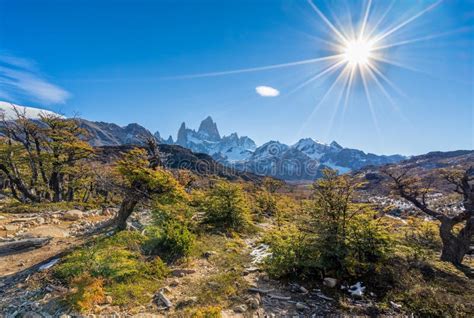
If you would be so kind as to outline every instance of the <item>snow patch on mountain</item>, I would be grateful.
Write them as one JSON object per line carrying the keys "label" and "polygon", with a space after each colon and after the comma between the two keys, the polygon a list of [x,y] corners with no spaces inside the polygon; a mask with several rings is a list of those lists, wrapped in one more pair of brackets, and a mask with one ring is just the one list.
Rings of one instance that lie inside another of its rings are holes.
{"label": "snow patch on mountain", "polygon": [[17,111],[20,115],[24,115],[30,119],[40,119],[40,115],[53,115],[63,117],[63,116],[51,111],[39,108],[23,106],[7,102],[0,101],[0,113],[3,113],[5,120],[13,120],[17,119]]}

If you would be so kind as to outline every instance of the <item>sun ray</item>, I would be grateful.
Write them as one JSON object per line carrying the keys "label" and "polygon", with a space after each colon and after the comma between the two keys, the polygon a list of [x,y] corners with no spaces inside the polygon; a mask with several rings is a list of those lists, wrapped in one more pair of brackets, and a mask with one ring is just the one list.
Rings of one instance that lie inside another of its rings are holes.
{"label": "sun ray", "polygon": [[313,76],[298,86],[288,93],[288,95],[292,94],[298,90],[304,87],[310,83],[316,80],[329,73],[331,73],[335,71],[340,65],[344,63],[344,61],[340,61],[336,63],[335,63],[324,69],[324,70]]}
{"label": "sun ray", "polygon": [[359,39],[362,39],[364,35],[365,30],[367,23],[370,10],[371,6],[372,0],[368,0],[368,1],[365,12],[362,23],[359,35]]}
{"label": "sun ray", "polygon": [[326,91],[322,98],[319,101],[313,109],[311,113],[303,124],[298,133],[298,136],[301,136],[302,132],[319,109],[322,104],[330,94],[334,88],[340,80],[345,74],[347,69],[348,69],[348,66],[346,65],[331,85]]}
{"label": "sun ray", "polygon": [[406,98],[408,98],[404,92],[394,83],[389,79],[378,69],[376,65],[371,64],[370,66],[369,64],[370,69],[374,71],[381,78],[393,89],[400,95]]}
{"label": "sun ray", "polygon": [[269,70],[294,66],[315,63],[319,62],[332,60],[340,58],[342,54],[335,54],[327,56],[311,59],[297,61],[293,62],[256,67],[216,72],[205,73],[184,75],[169,77],[165,79],[190,79],[195,78],[210,77],[226,75],[245,73],[252,72]]}
{"label": "sun ray", "polygon": [[340,38],[342,43],[344,44],[348,43],[348,39],[331,23],[328,19],[319,9],[313,2],[312,0],[309,0],[307,1],[313,9],[320,17],[333,32]]}
{"label": "sun ray", "polygon": [[393,108],[401,118],[403,120],[411,124],[411,121],[404,114],[398,105],[380,81],[375,73],[371,67],[370,65],[367,69],[368,72],[371,76],[373,80],[393,107]]}
{"label": "sun ray", "polygon": [[347,88],[344,101],[343,107],[342,118],[342,122],[344,119],[347,108],[349,97],[351,90],[352,85],[355,73],[355,67],[352,67],[351,70],[347,84]]}
{"label": "sun ray", "polygon": [[[339,110],[340,104],[343,96],[348,84],[350,76],[346,74],[342,88],[337,97],[336,101],[334,105],[334,110],[329,121],[329,122],[326,134],[326,140],[333,128],[334,124],[335,117]],[[345,71],[351,67],[347,66],[344,70]],[[351,71],[352,73],[352,68]]]}
{"label": "sun ray", "polygon": [[441,37],[447,36],[458,33],[468,31],[470,31],[474,28],[470,27],[464,27],[466,28],[462,28],[435,34],[429,35],[422,37],[395,42],[390,44],[379,46],[374,46],[373,51],[379,50],[383,50],[389,48],[405,45],[420,42],[426,41]]}
{"label": "sun ray", "polygon": [[373,59],[383,63],[399,67],[400,68],[401,68],[415,72],[421,73],[425,73],[425,72],[421,70],[405,64],[392,60],[388,59],[378,56],[373,56]]}
{"label": "sun ray", "polygon": [[379,35],[375,37],[373,41],[374,43],[379,42],[400,29],[417,19],[426,13],[437,7],[443,0],[439,0],[434,3],[416,14],[403,22]]}
{"label": "sun ray", "polygon": [[384,20],[388,13],[390,12],[394,5],[396,1],[397,0],[392,0],[390,4],[384,12],[377,21],[371,28],[371,29],[367,35],[367,37],[371,37],[374,32],[376,31],[379,26]]}
{"label": "sun ray", "polygon": [[372,79],[376,84],[382,92],[387,99],[392,105],[396,111],[400,111],[400,110],[398,106],[382,84],[375,73],[372,69],[370,65],[366,68],[368,74],[370,75]]}
{"label": "sun ray", "polygon": [[375,112],[374,105],[373,107],[371,96],[368,88],[368,84],[366,78],[365,79],[365,74],[362,70],[358,73],[360,73],[362,80],[362,82],[367,100],[372,119],[378,135],[379,137],[381,136],[381,132]]}

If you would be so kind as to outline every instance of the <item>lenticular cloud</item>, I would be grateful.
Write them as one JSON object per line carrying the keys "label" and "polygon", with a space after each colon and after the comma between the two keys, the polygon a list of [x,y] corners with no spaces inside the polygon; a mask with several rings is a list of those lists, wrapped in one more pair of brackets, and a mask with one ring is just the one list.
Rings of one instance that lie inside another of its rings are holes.
{"label": "lenticular cloud", "polygon": [[266,86],[257,86],[255,89],[258,95],[265,97],[275,97],[279,95],[280,93],[278,90],[272,87]]}

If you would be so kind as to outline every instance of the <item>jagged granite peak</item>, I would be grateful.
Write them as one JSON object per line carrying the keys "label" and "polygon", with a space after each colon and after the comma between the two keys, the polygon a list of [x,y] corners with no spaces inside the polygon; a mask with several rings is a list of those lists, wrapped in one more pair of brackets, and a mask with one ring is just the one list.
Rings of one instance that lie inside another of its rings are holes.
{"label": "jagged granite peak", "polygon": [[160,143],[163,143],[163,140],[159,132],[160,131],[156,131],[154,134],[155,139]]}
{"label": "jagged granite peak", "polygon": [[164,140],[164,143],[167,144],[171,145],[174,144],[174,141],[172,136],[170,134],[167,140]]}
{"label": "jagged granite peak", "polygon": [[198,130],[198,133],[202,135],[211,141],[219,141],[221,138],[218,130],[217,125],[213,120],[211,116],[207,116],[201,123]]}
{"label": "jagged granite peak", "polygon": [[340,149],[339,150],[343,149],[343,147],[335,141],[332,141],[330,144],[330,146],[336,149]]}
{"label": "jagged granite peak", "polygon": [[182,122],[182,123],[178,131],[177,137],[176,144],[180,145],[184,147],[187,147],[187,130],[185,122]]}

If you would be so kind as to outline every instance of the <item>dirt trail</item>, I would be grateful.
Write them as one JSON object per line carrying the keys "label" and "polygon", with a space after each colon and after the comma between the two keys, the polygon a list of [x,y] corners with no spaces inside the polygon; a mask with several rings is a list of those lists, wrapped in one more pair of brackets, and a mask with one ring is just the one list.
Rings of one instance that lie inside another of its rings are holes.
{"label": "dirt trail", "polygon": [[[142,305],[124,312],[119,307],[108,305],[99,306],[101,315],[120,314],[160,317],[182,317],[186,310],[202,306],[202,293],[216,288],[216,277],[232,273],[238,276],[229,284],[237,288],[237,294],[224,301],[223,317],[296,317],[324,316],[330,313],[334,313],[331,299],[326,297],[318,290],[308,290],[304,287],[296,284],[283,283],[270,279],[261,268],[262,262],[269,253],[268,246],[261,243],[261,233],[244,239],[227,238],[219,235],[208,236],[214,242],[203,242],[203,248],[215,248],[216,251],[207,250],[201,255],[197,255],[185,263],[171,267],[171,274],[163,283],[162,293],[172,304],[169,309],[155,296],[152,303]],[[47,271],[41,271],[41,266],[61,256],[71,248],[85,242],[89,235],[81,235],[86,229],[90,230],[100,222],[107,220],[110,216],[98,216],[95,212],[75,221],[60,221],[50,222],[51,218],[28,227],[22,235],[33,235],[41,236],[48,234],[55,236],[49,244],[41,248],[0,258],[0,308],[10,315],[16,311],[23,312],[32,311],[57,315],[67,311],[59,301],[64,297],[64,288],[56,285]],[[12,215],[0,220],[0,227],[11,223],[19,215]],[[262,234],[272,229],[272,224],[262,222],[259,226]],[[228,260],[233,250],[238,259]]]}
{"label": "dirt trail", "polygon": [[50,243],[40,248],[29,250],[23,250],[13,254],[5,255],[0,255],[0,278],[14,275],[57,254],[83,243],[85,240],[82,234],[91,229],[97,224],[111,217],[107,215],[99,215],[100,211],[88,211],[87,213],[83,213],[81,217],[74,221],[62,219],[65,212],[52,212],[29,214],[3,214],[0,220],[0,242],[6,242],[17,239],[37,237],[52,237]]}

